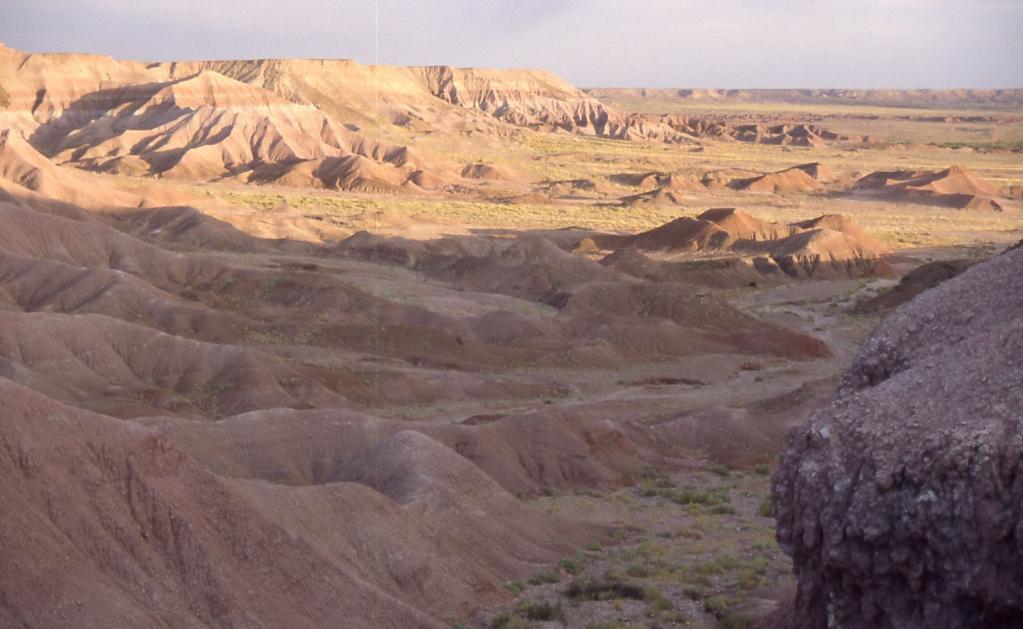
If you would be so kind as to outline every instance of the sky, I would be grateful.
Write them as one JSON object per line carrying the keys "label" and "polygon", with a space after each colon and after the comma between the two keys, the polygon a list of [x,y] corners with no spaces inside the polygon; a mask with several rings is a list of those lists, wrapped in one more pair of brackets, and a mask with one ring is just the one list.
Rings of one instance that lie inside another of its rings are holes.
{"label": "sky", "polygon": [[[873,88],[1023,87],[1023,0],[0,0],[0,43],[27,51],[91,52],[138,60],[167,60],[284,57],[350,58],[370,64],[377,58],[384,64],[549,68],[580,87]],[[379,3],[379,39],[375,26],[375,3]]]}

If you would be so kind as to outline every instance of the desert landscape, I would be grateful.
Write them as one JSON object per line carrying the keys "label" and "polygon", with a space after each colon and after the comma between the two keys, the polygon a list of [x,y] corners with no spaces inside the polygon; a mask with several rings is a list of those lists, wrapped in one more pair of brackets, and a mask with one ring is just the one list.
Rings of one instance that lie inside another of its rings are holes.
{"label": "desert landscape", "polygon": [[1023,240],[1023,90],[760,90],[579,88],[549,71],[372,65],[346,60],[135,61],[87,54],[33,53],[0,46],[0,542],[0,626],[7,627],[780,627],[1018,626],[1023,610],[1021,547],[1023,372]]}

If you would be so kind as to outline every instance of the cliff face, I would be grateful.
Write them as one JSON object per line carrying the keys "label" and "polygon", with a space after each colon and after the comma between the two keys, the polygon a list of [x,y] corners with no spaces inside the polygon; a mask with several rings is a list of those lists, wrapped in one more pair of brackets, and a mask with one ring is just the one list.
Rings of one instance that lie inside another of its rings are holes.
{"label": "cliff face", "polygon": [[[699,118],[629,114],[616,108],[583,91],[547,70],[489,69],[436,66],[408,67],[365,65],[351,60],[275,59],[142,63],[93,55],[31,54],[0,47],[0,84],[10,95],[4,123],[30,133],[37,125],[54,125],[67,131],[102,116],[120,104],[145,97],[157,85],[185,80],[209,71],[269,91],[281,99],[297,104],[311,105],[344,123],[389,134],[397,126],[421,131],[510,135],[518,128],[563,132],[614,139],[686,143],[707,135],[726,140],[774,144],[818,145],[833,141],[860,142],[864,138],[846,137],[802,124],[772,128],[750,125],[745,127]],[[47,129],[46,143],[53,141],[54,129]]]}
{"label": "cliff face", "polygon": [[1023,611],[1023,434],[1023,249],[1016,248],[932,289],[889,316],[873,333],[844,379],[834,402],[789,435],[774,485],[779,541],[794,561],[799,580],[796,615],[803,627],[1016,627]]}

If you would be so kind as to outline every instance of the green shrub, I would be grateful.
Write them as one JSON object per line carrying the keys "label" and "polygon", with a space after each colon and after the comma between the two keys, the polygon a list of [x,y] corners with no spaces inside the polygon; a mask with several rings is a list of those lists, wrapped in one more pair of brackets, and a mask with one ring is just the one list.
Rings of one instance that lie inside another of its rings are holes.
{"label": "green shrub", "polygon": [[574,560],[570,559],[562,559],[559,565],[562,569],[569,574],[573,576],[578,575],[582,570],[582,568],[578,562]]}

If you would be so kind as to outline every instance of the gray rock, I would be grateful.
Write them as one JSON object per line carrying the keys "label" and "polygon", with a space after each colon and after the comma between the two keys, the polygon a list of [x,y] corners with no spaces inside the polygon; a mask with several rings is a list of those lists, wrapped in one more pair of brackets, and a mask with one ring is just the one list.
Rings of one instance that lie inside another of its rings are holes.
{"label": "gray rock", "polygon": [[976,266],[914,299],[884,320],[865,343],[831,404],[789,434],[773,486],[780,545],[793,558],[800,585],[793,617],[798,627],[909,628],[1023,627],[1023,249],[1017,248]]}

